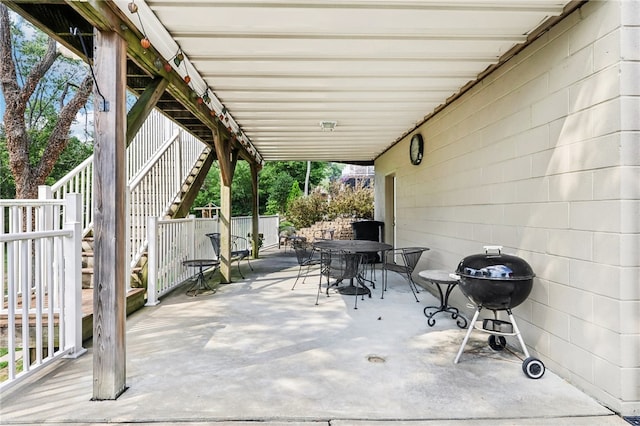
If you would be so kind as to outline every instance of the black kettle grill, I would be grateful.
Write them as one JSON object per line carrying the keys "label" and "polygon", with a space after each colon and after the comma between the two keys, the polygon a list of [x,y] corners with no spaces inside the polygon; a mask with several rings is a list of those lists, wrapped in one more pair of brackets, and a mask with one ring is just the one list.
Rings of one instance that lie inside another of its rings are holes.
{"label": "black kettle grill", "polygon": [[[511,309],[522,303],[530,295],[535,275],[529,264],[517,256],[502,254],[502,246],[485,246],[485,253],[467,256],[461,260],[453,276],[459,280],[459,287],[461,291],[477,308],[454,362],[458,362],[473,328],[490,334],[488,341],[490,347],[498,352],[506,347],[506,336],[517,336],[525,356],[522,367],[523,371],[529,378],[536,379],[541,378],[545,371],[544,363],[536,358],[531,357],[522,338]],[[479,313],[484,308],[494,311],[494,318],[478,321]],[[509,317],[509,321],[504,321],[497,319],[497,313],[500,309],[506,311]]]}

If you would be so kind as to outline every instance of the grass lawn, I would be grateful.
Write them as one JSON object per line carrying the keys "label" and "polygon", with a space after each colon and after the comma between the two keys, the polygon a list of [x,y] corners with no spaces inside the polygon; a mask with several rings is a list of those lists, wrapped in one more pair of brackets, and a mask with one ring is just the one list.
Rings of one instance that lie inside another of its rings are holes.
{"label": "grass lawn", "polygon": [[[8,361],[1,360],[0,363],[0,382],[7,380],[8,376]],[[22,359],[18,359],[16,363],[16,373],[21,372],[23,366]],[[8,348],[0,348],[0,357],[3,357],[8,354]],[[17,350],[19,351],[22,349],[18,348]]]}

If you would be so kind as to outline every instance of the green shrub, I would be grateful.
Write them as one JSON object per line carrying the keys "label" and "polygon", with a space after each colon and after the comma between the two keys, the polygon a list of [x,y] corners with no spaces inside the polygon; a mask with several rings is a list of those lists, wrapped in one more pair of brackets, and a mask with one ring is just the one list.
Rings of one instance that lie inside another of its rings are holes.
{"label": "green shrub", "polygon": [[294,227],[295,227],[293,223],[287,220],[281,220],[278,227],[279,229],[277,230],[281,231]]}
{"label": "green shrub", "polygon": [[286,216],[294,225],[298,229],[307,227],[319,221],[326,220],[332,220],[338,217],[352,217],[362,219],[374,219],[374,190],[359,183],[354,187],[334,183],[329,186],[329,196],[315,192],[306,197],[299,197],[289,203]]}
{"label": "green shrub", "polygon": [[358,183],[355,187],[348,186],[342,187],[338,190],[332,187],[331,194],[331,200],[328,206],[328,213],[330,220],[339,217],[352,217],[362,219],[373,219],[374,215],[374,192],[372,188],[368,188]]}
{"label": "green shrub", "polygon": [[286,216],[288,220],[292,222],[294,226],[298,229],[304,228],[310,226],[318,221],[324,220],[328,211],[328,206],[324,196],[318,192],[314,192],[308,196],[296,198],[289,203]]}

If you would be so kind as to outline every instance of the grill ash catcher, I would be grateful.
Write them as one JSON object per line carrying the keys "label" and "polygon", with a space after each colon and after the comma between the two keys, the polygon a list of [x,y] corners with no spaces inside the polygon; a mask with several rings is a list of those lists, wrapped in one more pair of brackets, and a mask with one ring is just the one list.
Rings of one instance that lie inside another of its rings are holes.
{"label": "grill ash catcher", "polygon": [[[522,365],[522,369],[526,376],[532,379],[537,379],[543,376],[545,369],[543,362],[529,354],[514,317],[511,309],[522,303],[530,294],[535,275],[528,263],[522,259],[518,257],[501,253],[503,246],[484,246],[485,253],[472,255],[466,257],[460,261],[455,274],[451,274],[452,278],[458,279],[461,292],[476,306],[476,310],[460,348],[454,361],[457,364],[467,343],[471,333],[475,329],[489,334],[488,343],[493,350],[500,351],[506,347],[506,336],[516,336],[522,348],[525,358]],[[486,308],[494,312],[494,317],[478,321],[481,310]],[[504,321],[497,318],[497,311],[506,311],[509,321]]]}

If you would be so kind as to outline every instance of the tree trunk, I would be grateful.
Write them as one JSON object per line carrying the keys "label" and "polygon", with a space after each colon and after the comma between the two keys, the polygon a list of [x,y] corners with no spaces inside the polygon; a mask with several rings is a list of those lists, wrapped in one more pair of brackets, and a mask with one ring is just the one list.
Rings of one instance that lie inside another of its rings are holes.
{"label": "tree trunk", "polygon": [[[37,198],[37,186],[43,184],[69,141],[69,130],[78,111],[84,106],[93,88],[93,82],[89,74],[77,89],[73,98],[59,110],[58,120],[48,140],[40,160],[33,166],[30,161],[29,154],[30,141],[25,118],[27,104],[39,82],[58,57],[56,42],[49,38],[47,50],[39,62],[35,64],[26,78],[23,88],[19,85],[12,51],[11,26],[7,7],[0,3],[0,82],[5,99],[6,107],[4,119],[10,170],[14,178],[16,187],[16,199]],[[64,104],[64,98],[59,101]]]}
{"label": "tree trunk", "polygon": [[307,161],[307,165],[305,182],[304,191],[304,195],[307,196],[309,195],[309,185],[310,177],[311,165],[311,161]]}

